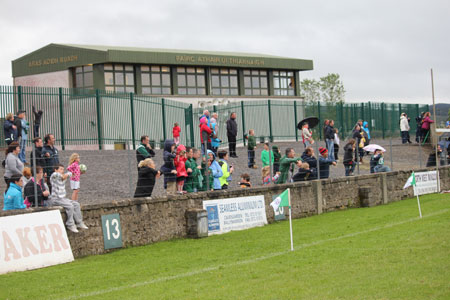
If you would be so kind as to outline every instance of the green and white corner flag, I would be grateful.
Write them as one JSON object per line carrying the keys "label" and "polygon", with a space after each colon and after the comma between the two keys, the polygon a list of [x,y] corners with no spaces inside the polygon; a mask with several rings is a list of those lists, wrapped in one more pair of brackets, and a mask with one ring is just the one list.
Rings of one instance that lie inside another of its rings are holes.
{"label": "green and white corner flag", "polygon": [[412,173],[405,184],[403,188],[404,189],[405,189],[411,186],[415,186],[416,185],[415,174],[413,171]]}
{"label": "green and white corner flag", "polygon": [[290,206],[289,201],[289,189],[287,189],[279,195],[272,201],[270,205],[272,206],[275,211],[278,210],[279,207],[288,207]]}
{"label": "green and white corner flag", "polygon": [[290,233],[291,247],[291,251],[294,251],[293,244],[292,220],[291,206],[290,203],[290,189],[288,188],[279,195],[272,201],[270,205],[273,207],[274,211],[278,210],[279,207],[289,207],[289,217]]}

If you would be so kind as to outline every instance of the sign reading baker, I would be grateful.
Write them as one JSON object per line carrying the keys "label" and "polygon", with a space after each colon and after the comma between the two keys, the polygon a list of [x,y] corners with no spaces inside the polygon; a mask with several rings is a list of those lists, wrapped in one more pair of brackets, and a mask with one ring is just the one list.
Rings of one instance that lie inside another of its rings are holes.
{"label": "sign reading baker", "polygon": [[73,255],[60,212],[56,209],[51,211],[31,213],[12,216],[0,217],[0,274],[16,271],[20,271],[39,268],[64,263],[74,261]]}

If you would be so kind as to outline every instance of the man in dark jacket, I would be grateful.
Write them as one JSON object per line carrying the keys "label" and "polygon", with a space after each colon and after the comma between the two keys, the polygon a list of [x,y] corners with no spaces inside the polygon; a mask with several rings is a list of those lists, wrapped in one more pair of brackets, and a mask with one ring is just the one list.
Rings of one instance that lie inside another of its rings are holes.
{"label": "man in dark jacket", "polygon": [[[320,175],[320,179],[329,178],[329,165],[336,165],[336,162],[328,158],[328,150],[320,146],[319,151],[321,155],[319,158]],[[301,157],[303,161],[309,164],[310,168],[313,173],[309,178],[311,180],[318,179],[317,166],[317,159],[314,155],[314,151],[312,147],[307,147]]]}
{"label": "man in dark jacket", "polygon": [[[43,149],[43,143],[42,139],[43,138],[37,137],[33,139],[33,142],[35,146],[36,160],[36,166],[41,166],[39,167],[45,168],[46,166],[46,159],[44,158],[42,153]],[[30,156],[31,169],[32,167],[33,169],[33,151],[31,151]]]}
{"label": "man in dark jacket", "polygon": [[140,162],[141,161],[147,158],[151,158],[155,156],[155,153],[150,145],[150,141],[148,136],[147,135],[143,135],[140,140],[141,142],[139,146],[138,146],[136,150],[136,156],[138,166]]}
{"label": "man in dark jacket", "polygon": [[43,112],[42,110],[36,111],[35,107],[33,106],[32,106],[34,118],[33,135],[34,139],[35,138],[39,136],[39,130],[42,116]]}
{"label": "man in dark jacket", "polygon": [[6,116],[5,121],[3,126],[4,130],[4,133],[5,141],[7,144],[8,145],[12,143],[13,141],[17,140],[17,128],[14,124],[14,117],[12,113],[8,113]]}
{"label": "man in dark jacket", "polygon": [[164,176],[164,187],[168,194],[176,194],[176,183],[177,173],[176,168],[174,162],[176,155],[175,151],[176,145],[173,139],[167,139],[164,144],[164,148],[163,157],[164,163],[160,169]]}
{"label": "man in dark jacket", "polygon": [[334,120],[330,120],[328,125],[325,129],[325,135],[327,150],[328,148],[329,158],[332,160],[334,160],[334,137],[335,131],[333,125],[334,127]]}
{"label": "man in dark jacket", "polygon": [[50,178],[53,173],[54,173],[55,167],[59,165],[60,164],[59,159],[59,155],[58,151],[54,146],[56,140],[53,134],[48,134],[44,137],[44,141],[45,145],[43,146],[42,155],[45,159],[45,167],[44,171],[47,175],[47,183],[49,187],[49,188],[51,192],[51,185]]}
{"label": "man in dark jacket", "polygon": [[22,135],[22,122],[20,117],[19,119],[19,115],[23,114],[25,112],[23,111],[18,111],[16,116],[14,116],[14,120],[13,122],[16,127],[17,132],[15,141],[16,140],[17,142]]}
{"label": "man in dark jacket", "polygon": [[226,123],[227,132],[227,136],[229,145],[229,149],[230,157],[232,157],[237,158],[236,151],[236,140],[238,129],[236,121],[236,113],[232,112],[230,116],[230,120],[229,118]]}
{"label": "man in dark jacket", "polygon": [[[44,176],[43,172],[43,168],[37,165],[36,170],[36,179],[38,183],[36,186],[38,203],[38,206],[44,206],[44,200],[45,202],[50,194],[50,193],[45,185],[43,177]],[[35,182],[33,177],[25,186],[24,189],[24,197],[28,199],[28,203],[29,201],[33,207],[35,204],[35,197],[34,190]]]}

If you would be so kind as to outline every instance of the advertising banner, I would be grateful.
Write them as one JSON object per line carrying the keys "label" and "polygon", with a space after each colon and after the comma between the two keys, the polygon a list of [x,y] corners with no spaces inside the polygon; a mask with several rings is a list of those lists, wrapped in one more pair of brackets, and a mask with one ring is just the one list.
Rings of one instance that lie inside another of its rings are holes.
{"label": "advertising banner", "polygon": [[16,271],[20,271],[34,269],[74,261],[73,255],[64,224],[59,210],[50,210],[52,211],[39,212],[12,216],[0,217],[0,274]]}
{"label": "advertising banner", "polygon": [[426,172],[423,172],[415,173],[415,177],[416,185],[414,189],[414,194],[415,196],[420,195],[439,192],[438,191],[437,184],[437,180],[438,180],[436,171],[430,171]]}
{"label": "advertising banner", "polygon": [[267,224],[265,208],[264,195],[256,196],[211,200],[203,201],[203,208],[207,211],[208,217],[208,235],[220,234],[234,230],[241,230],[263,225]]}

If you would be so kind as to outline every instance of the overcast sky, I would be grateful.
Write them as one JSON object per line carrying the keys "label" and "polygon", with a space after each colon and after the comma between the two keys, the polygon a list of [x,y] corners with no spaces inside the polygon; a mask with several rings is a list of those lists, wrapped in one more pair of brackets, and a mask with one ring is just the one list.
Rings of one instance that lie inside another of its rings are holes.
{"label": "overcast sky", "polygon": [[409,103],[431,103],[431,90],[430,67],[434,72],[436,101],[450,103],[450,41],[448,34],[450,27],[450,0],[406,1],[359,1],[355,0],[297,1],[194,0],[164,1],[46,1],[20,1],[0,0],[0,85],[12,85],[11,61],[50,43],[64,43],[203,50],[229,51],[259,53],[314,60],[314,71],[301,72],[302,78],[319,78],[330,73],[339,73],[346,89],[346,101],[383,101]]}

